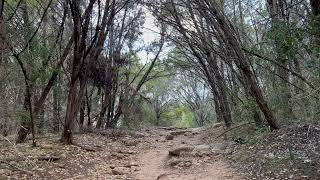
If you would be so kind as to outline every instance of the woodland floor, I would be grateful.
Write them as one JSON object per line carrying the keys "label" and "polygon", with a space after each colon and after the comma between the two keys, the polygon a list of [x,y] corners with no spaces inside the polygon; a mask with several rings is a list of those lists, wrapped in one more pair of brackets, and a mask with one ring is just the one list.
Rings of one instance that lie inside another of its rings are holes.
{"label": "woodland floor", "polygon": [[29,142],[24,144],[14,145],[9,142],[10,139],[1,142],[0,155],[0,179],[7,179],[11,178],[22,179],[128,179],[153,180],[176,179],[187,180],[238,179],[242,179],[228,163],[224,156],[230,153],[228,148],[232,143],[225,142],[223,143],[209,144],[207,141],[207,134],[205,129],[199,129],[158,128],[156,129],[148,129],[138,132],[130,132],[122,130],[111,130],[103,132],[100,134],[77,134],[75,137],[77,144],[76,146],[66,146],[58,143],[58,136],[48,136],[38,139],[38,147],[32,148]]}
{"label": "woodland floor", "polygon": [[32,147],[31,142],[15,145],[11,143],[13,138],[0,138],[0,180],[11,179],[110,179],[143,180],[165,180],[169,179],[180,180],[253,179],[320,179],[320,128],[308,125],[284,128],[276,132],[260,132],[253,126],[246,125],[229,132],[221,136],[225,130],[221,127],[208,129],[196,128],[191,129],[165,128],[146,129],[139,131],[131,131],[118,129],[102,131],[98,133],[75,134],[75,141],[77,145],[68,146],[60,144],[57,135],[38,137],[38,147]]}

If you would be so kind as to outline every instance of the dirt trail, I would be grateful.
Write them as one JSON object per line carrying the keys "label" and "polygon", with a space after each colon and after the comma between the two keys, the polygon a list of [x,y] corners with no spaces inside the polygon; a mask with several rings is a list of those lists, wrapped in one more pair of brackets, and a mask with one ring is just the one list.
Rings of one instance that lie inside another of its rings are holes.
{"label": "dirt trail", "polygon": [[[0,179],[10,178],[15,179],[88,179],[127,180],[190,180],[241,179],[227,163],[223,160],[223,156],[227,154],[228,149],[225,143],[208,144],[204,141],[207,132],[203,129],[156,128],[144,130],[140,132],[124,130],[112,130],[101,133],[91,133],[79,134],[75,136],[75,140],[80,146],[65,146],[58,142],[58,136],[52,136],[52,138],[43,138],[38,141],[39,146],[35,148],[30,146],[30,142],[13,146],[9,143],[0,142]],[[52,160],[51,157],[56,157],[57,160]],[[43,160],[42,156],[50,160]]]}
{"label": "dirt trail", "polygon": [[[203,129],[188,129],[187,130],[181,129],[160,129],[148,138],[151,143],[151,149],[147,149],[141,152],[138,157],[138,160],[141,164],[141,170],[137,172],[135,179],[144,180],[164,180],[168,179],[183,180],[194,180],[237,179],[241,179],[239,175],[238,177],[226,163],[222,161],[220,153],[210,151],[208,152],[207,145],[203,143]],[[179,147],[186,147],[194,150],[189,150],[184,154],[180,155],[177,157],[171,157],[168,152],[175,149],[179,149]],[[171,137],[174,140],[166,140]]]}

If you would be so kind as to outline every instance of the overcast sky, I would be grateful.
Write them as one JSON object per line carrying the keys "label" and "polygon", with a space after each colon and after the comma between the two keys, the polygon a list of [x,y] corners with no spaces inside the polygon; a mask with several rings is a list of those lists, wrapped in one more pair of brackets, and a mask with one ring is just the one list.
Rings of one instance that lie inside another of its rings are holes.
{"label": "overcast sky", "polygon": [[[150,12],[146,9],[145,8],[146,15],[146,19],[145,23],[143,27],[142,34],[143,32],[142,38],[143,42],[142,43],[147,46],[148,45],[149,45],[156,40],[157,40],[161,37],[155,32],[160,32],[159,28],[155,25],[155,19]],[[145,50],[140,52],[139,51],[138,55],[143,63],[144,63],[148,61],[154,57],[152,54],[149,54],[149,56]]]}

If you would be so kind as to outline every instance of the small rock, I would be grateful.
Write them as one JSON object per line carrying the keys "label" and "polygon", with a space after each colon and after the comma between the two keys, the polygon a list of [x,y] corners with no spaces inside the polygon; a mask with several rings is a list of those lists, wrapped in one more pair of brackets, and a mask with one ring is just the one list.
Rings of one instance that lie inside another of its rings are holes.
{"label": "small rock", "polygon": [[139,166],[138,163],[133,162],[131,163],[123,166],[129,168],[134,167],[138,167]]}
{"label": "small rock", "polygon": [[181,160],[177,159],[172,159],[168,162],[169,166],[175,167],[173,166],[175,166],[182,162]]}
{"label": "small rock", "polygon": [[227,148],[229,144],[226,142],[222,143],[216,143],[211,145],[213,151],[222,151],[226,149]]}
{"label": "small rock", "polygon": [[268,155],[268,158],[274,158],[275,156],[271,151]]}
{"label": "small rock", "polygon": [[176,136],[186,134],[186,133],[191,131],[186,130],[181,130],[179,131],[174,131],[170,132],[171,135]]}
{"label": "small rock", "polygon": [[137,132],[133,135],[135,136],[133,137],[140,138],[146,137],[146,134]]}
{"label": "small rock", "polygon": [[125,154],[137,154],[138,152],[130,150],[119,150],[118,153]]}
{"label": "small rock", "polygon": [[115,175],[122,175],[126,174],[126,170],[127,169],[118,167],[114,169],[112,169],[112,174]]}
{"label": "small rock", "polygon": [[1,174],[0,175],[0,179],[3,180],[8,180],[9,178],[9,176],[5,176]]}
{"label": "small rock", "polygon": [[53,149],[53,145],[51,144],[43,144],[39,146],[43,149]]}
{"label": "small rock", "polygon": [[[9,175],[11,171],[6,169],[0,169],[0,174],[3,175],[7,174],[8,175]],[[1,175],[0,177],[1,180]],[[5,179],[5,178],[4,177],[4,179]]]}
{"label": "small rock", "polygon": [[173,143],[169,143],[168,146],[172,147],[174,144]]}
{"label": "small rock", "polygon": [[173,140],[174,138],[174,136],[170,134],[166,136],[165,139],[168,140]]}
{"label": "small rock", "polygon": [[188,167],[192,166],[192,162],[193,161],[189,160],[173,159],[169,161],[169,166],[174,167],[176,166],[181,167]]}
{"label": "small rock", "polygon": [[120,159],[119,160],[124,158],[126,156],[123,154],[114,153],[110,155],[116,159]]}
{"label": "small rock", "polygon": [[217,128],[223,126],[223,123],[216,123],[212,125],[212,128]]}
{"label": "small rock", "polygon": [[206,155],[210,155],[212,153],[211,151],[211,147],[208,145],[198,145],[197,147],[196,145],[193,151],[193,155],[195,156],[199,156],[201,157]]}
{"label": "small rock", "polygon": [[184,162],[179,164],[180,167],[191,167],[192,165],[192,161],[188,160],[184,161]]}
{"label": "small rock", "polygon": [[209,145],[197,145],[196,147],[195,145],[194,151],[204,151],[208,152],[212,150],[211,149]]}
{"label": "small rock", "polygon": [[187,146],[183,146],[181,147],[175,148],[169,151],[169,156],[180,156],[182,152],[190,152],[195,148]]}
{"label": "small rock", "polygon": [[127,139],[122,142],[127,146],[136,146],[138,143],[138,141],[131,139]]}

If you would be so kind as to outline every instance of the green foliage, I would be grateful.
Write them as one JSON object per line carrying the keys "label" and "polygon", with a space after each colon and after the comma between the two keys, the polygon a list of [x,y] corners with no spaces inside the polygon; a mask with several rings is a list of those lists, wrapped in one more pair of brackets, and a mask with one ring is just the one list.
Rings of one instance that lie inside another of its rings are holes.
{"label": "green foliage", "polygon": [[196,124],[194,115],[190,110],[186,109],[183,111],[181,125],[179,126],[184,127],[197,127],[197,124]]}
{"label": "green foliage", "polygon": [[282,21],[278,21],[273,24],[273,25],[271,29],[267,32],[267,37],[276,45],[274,46],[276,49],[278,57],[277,58],[278,62],[285,63],[289,61],[290,59],[295,58],[296,58],[297,53],[298,54],[302,44],[301,43],[304,37],[304,34],[305,30],[299,27],[298,26],[298,25],[293,23],[289,25],[286,23]]}
{"label": "green foliage", "polygon": [[310,34],[315,37],[319,37],[320,35],[320,16],[316,16],[318,17],[312,17],[312,18],[307,29]]}
{"label": "green foliage", "polygon": [[25,125],[29,123],[31,119],[30,117],[30,113],[27,111],[22,111],[19,113],[19,117],[21,125]]}
{"label": "green foliage", "polygon": [[253,98],[251,98],[244,101],[244,108],[247,109],[251,109],[249,110],[254,109],[258,109],[258,106]]}

